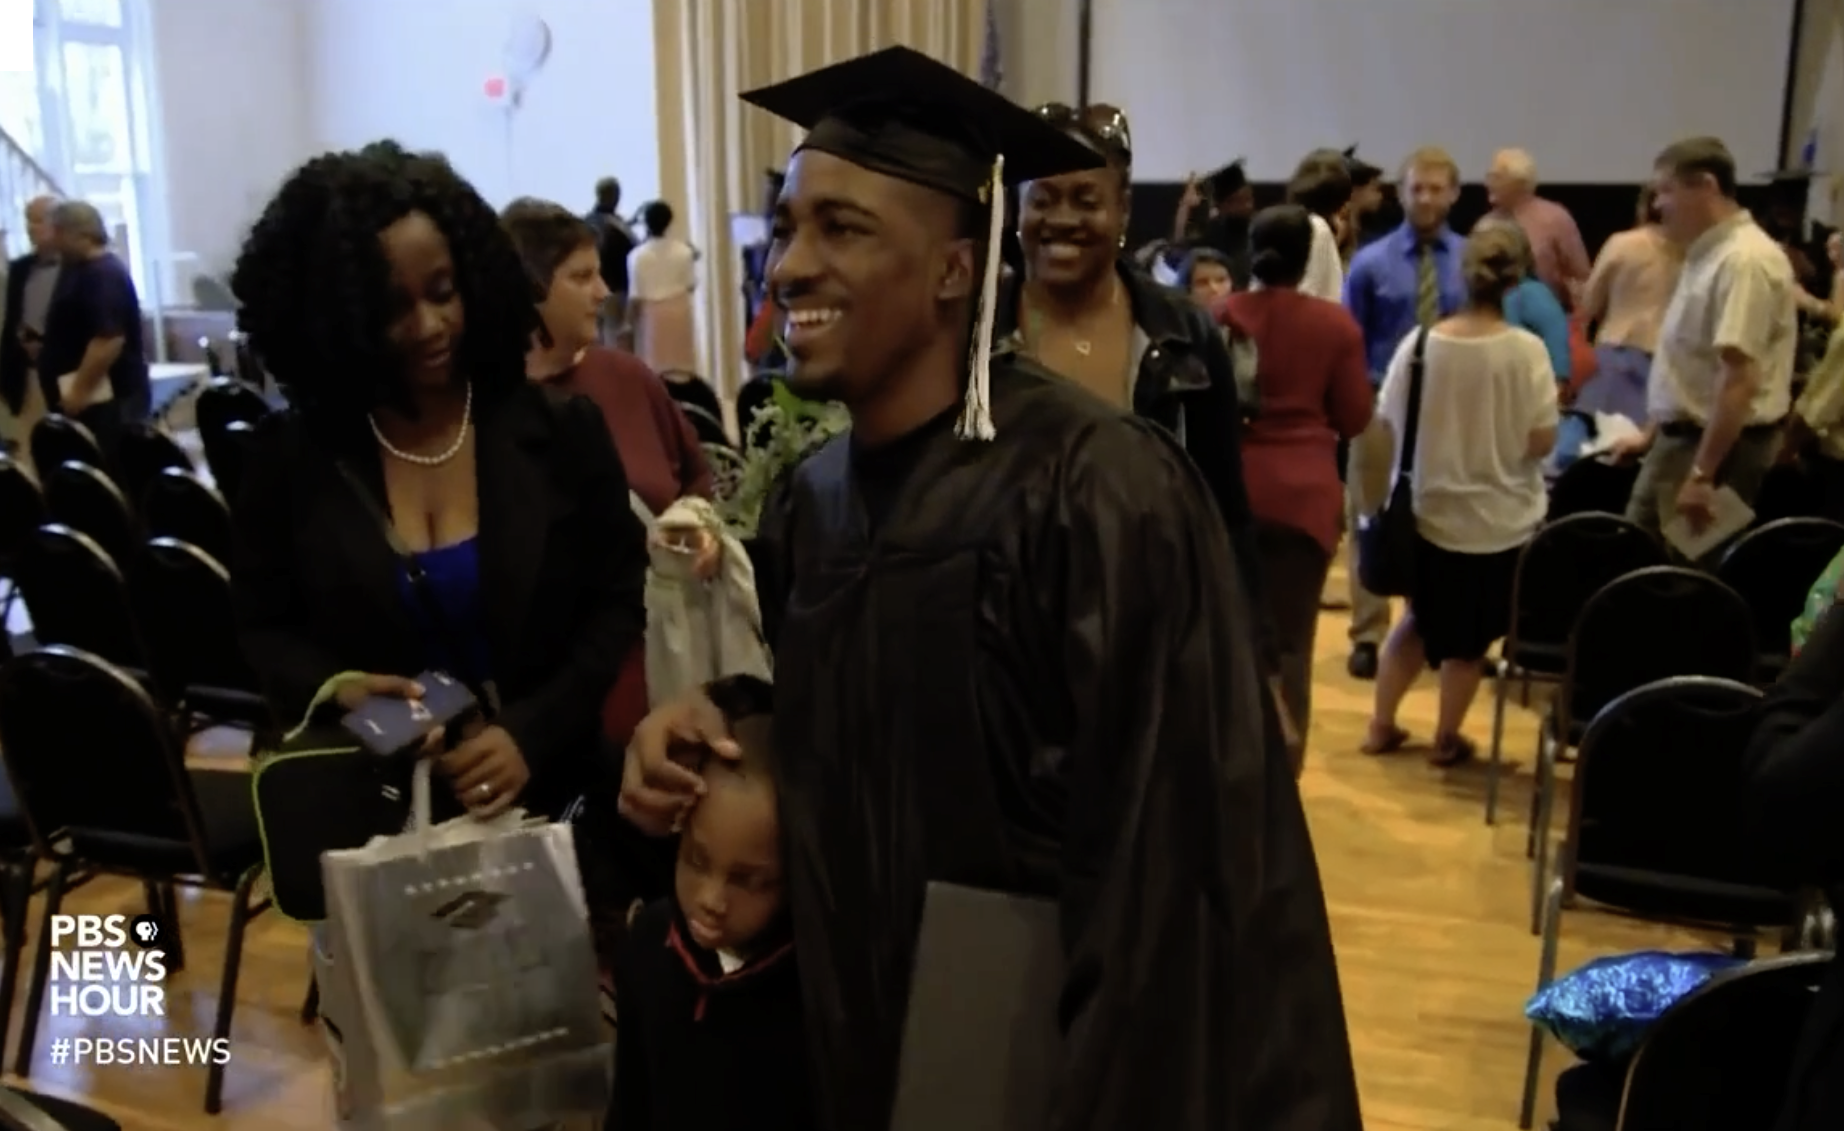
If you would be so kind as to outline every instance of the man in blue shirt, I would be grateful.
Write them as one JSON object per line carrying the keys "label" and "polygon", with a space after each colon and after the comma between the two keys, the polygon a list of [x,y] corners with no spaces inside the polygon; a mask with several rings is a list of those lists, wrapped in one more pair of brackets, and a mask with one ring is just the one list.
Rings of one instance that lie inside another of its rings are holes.
{"label": "man in blue shirt", "polygon": [[[1399,192],[1407,219],[1397,230],[1363,247],[1352,259],[1345,284],[1344,301],[1362,331],[1373,387],[1379,384],[1400,342],[1418,326],[1430,325],[1462,307],[1466,295],[1461,270],[1462,239],[1447,226],[1448,215],[1460,192],[1459,168],[1450,155],[1438,148],[1424,148],[1410,155],[1403,165]],[[1347,528],[1354,529],[1359,516],[1372,512],[1382,503],[1392,471],[1393,441],[1380,421],[1351,443],[1347,460]],[[1347,547],[1351,613],[1349,673],[1358,679],[1375,677],[1378,650],[1391,624],[1389,601],[1366,591],[1358,580],[1355,539]]]}

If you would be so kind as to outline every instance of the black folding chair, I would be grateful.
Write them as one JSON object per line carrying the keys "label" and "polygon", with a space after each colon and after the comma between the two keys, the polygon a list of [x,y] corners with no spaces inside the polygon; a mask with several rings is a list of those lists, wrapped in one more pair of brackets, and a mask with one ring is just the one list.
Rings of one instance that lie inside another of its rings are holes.
{"label": "black folding chair", "polygon": [[[55,646],[13,659],[0,672],[0,742],[6,751],[5,768],[44,859],[54,863],[15,1067],[16,1075],[28,1076],[51,963],[48,926],[60,911],[70,877],[85,870],[131,877],[156,886],[177,883],[233,893],[213,1037],[230,1037],[244,933],[249,919],[269,907],[269,900],[253,901],[252,890],[261,871],[262,851],[248,774],[186,767],[181,743],[160,707],[132,675],[92,654]],[[209,1115],[220,1112],[224,1066],[215,1062],[209,1070],[204,1109]],[[166,901],[161,917],[171,932],[177,901]]]}
{"label": "black folding chair", "polygon": [[45,496],[50,519],[86,534],[98,544],[125,574],[132,571],[140,540],[137,521],[126,497],[106,473],[91,465],[70,461],[50,471],[45,480]]}
{"label": "black folding chair", "polygon": [[0,1087],[0,1131],[120,1131],[120,1124],[106,1115],[74,1102],[10,1087]]}
{"label": "black folding chair", "polygon": [[133,422],[124,427],[117,448],[115,459],[114,478],[131,507],[139,509],[148,486],[166,469],[192,470],[192,464],[186,453],[170,435],[148,422]]}
{"label": "black folding chair", "polygon": [[30,542],[34,531],[46,521],[44,501],[37,484],[23,466],[9,458],[0,455],[0,578],[7,582],[6,598],[0,604],[0,640],[6,639],[7,628],[18,593],[14,578],[18,559]]}
{"label": "black folding chair", "polygon": [[228,500],[236,499],[242,480],[242,474],[253,439],[254,423],[241,420],[233,420],[226,424],[221,431],[203,438],[207,462],[213,480],[222,497]]}
{"label": "black folding chair", "polygon": [[687,371],[673,370],[661,374],[669,393],[691,423],[703,445],[733,449],[735,445],[724,426],[722,406],[713,387],[701,377]]}
{"label": "black folding chair", "polygon": [[157,538],[145,547],[142,566],[132,587],[136,617],[147,650],[151,675],[167,701],[177,706],[183,714],[254,729],[267,724],[270,717],[255,676],[247,664],[239,642],[227,568],[199,548],[170,538]]}
{"label": "black folding chair", "polygon": [[[1783,888],[1764,872],[1746,838],[1742,763],[1762,694],[1741,681],[1697,676],[1682,676],[1646,684],[1615,699],[1588,724],[1574,778],[1571,829],[1541,908],[1538,990],[1554,980],[1564,904],[1570,889],[1604,907],[1656,922],[1718,930],[1736,940],[1736,952],[1750,958],[1757,933],[1787,929],[1799,915],[1799,893]],[[1533,1118],[1544,1037],[1533,1026],[1519,1126],[1528,1128]]]}
{"label": "black folding chair", "polygon": [[1814,515],[1823,511],[1825,499],[1813,475],[1799,462],[1778,463],[1768,470],[1754,499],[1755,526],[1759,528],[1785,518]]}
{"label": "black folding chair", "polygon": [[1752,678],[1755,652],[1752,614],[1740,596],[1710,574],[1684,567],[1656,566],[1628,573],[1605,586],[1586,602],[1571,634],[1566,672],[1539,732],[1537,783],[1528,849],[1533,858],[1532,931],[1540,932],[1543,893],[1547,882],[1557,763],[1568,748],[1580,745],[1588,723],[1608,704],[1636,687],[1677,676],[1711,676],[1746,682]]}
{"label": "black folding chair", "polygon": [[33,427],[29,442],[33,465],[41,479],[48,477],[52,471],[68,462],[77,462],[106,470],[104,457],[97,439],[89,428],[75,419],[53,413],[45,416]]}
{"label": "black folding chair", "polygon": [[1679,1131],[1731,1131],[1736,1128],[1770,1126],[1784,1098],[1801,1031],[1818,987],[1830,970],[1834,957],[1823,952],[1783,955],[1721,973],[1669,1009],[1641,1045],[1630,1068],[1620,1118],[1620,1131],[1643,1131],[1666,1127]]}
{"label": "black folding chair", "polygon": [[1521,684],[1526,696],[1532,683],[1552,683],[1560,680],[1567,666],[1568,641],[1577,616],[1587,601],[1607,583],[1635,570],[1665,563],[1664,548],[1641,528],[1614,514],[1593,512],[1576,514],[1551,522],[1539,529],[1520,555],[1513,588],[1511,627],[1500,651],[1500,671],[1495,685],[1493,728],[1487,771],[1486,822],[1494,825],[1501,777],[1504,720],[1512,683]]}
{"label": "black folding chair", "polygon": [[1565,469],[1550,488],[1548,519],[1552,522],[1570,516],[1588,513],[1624,514],[1638,474],[1638,463],[1609,464],[1597,458],[1578,459]]}
{"label": "black folding chair", "polygon": [[168,468],[151,482],[143,496],[142,524],[150,539],[173,539],[196,547],[227,567],[231,564],[233,539],[230,515],[223,496],[192,471]]}
{"label": "black folding chair", "polygon": [[1790,661],[1792,621],[1803,611],[1809,589],[1844,546],[1844,525],[1822,518],[1800,517],[1776,520],[1751,531],[1732,544],[1722,558],[1716,574],[1745,599],[1755,615],[1760,683],[1771,683]]}
{"label": "black folding chair", "polygon": [[99,655],[111,662],[133,668],[145,668],[145,653],[131,610],[126,580],[112,559],[92,538],[68,527],[51,523],[35,532],[18,565],[16,577],[38,643],[66,645]]}

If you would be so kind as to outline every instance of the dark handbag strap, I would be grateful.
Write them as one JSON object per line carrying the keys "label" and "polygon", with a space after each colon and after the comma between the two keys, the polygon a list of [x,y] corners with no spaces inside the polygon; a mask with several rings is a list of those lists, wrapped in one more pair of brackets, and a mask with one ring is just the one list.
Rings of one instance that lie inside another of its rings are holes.
{"label": "dark handbag strap", "polygon": [[[456,664],[464,664],[467,653],[435,593],[425,570],[399,534],[388,514],[362,480],[344,461],[336,463],[338,471],[351,487],[380,530],[393,552],[401,560],[412,589],[432,628]],[[498,713],[500,704],[497,689],[491,680],[478,680],[463,672],[450,673],[466,685],[489,719]]]}
{"label": "dark handbag strap", "polygon": [[1426,326],[1419,328],[1411,357],[1404,430],[1398,460],[1397,482],[1406,484],[1413,469],[1419,431],[1426,349],[1430,330]]}

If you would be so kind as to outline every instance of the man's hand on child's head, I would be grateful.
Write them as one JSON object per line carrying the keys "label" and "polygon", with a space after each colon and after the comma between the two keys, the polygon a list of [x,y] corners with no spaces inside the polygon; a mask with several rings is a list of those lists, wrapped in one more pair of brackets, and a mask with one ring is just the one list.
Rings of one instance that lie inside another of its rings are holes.
{"label": "man's hand on child's head", "polygon": [[655,709],[639,724],[628,747],[624,764],[619,810],[632,824],[653,836],[673,832],[689,808],[704,791],[704,782],[695,768],[707,753],[735,760],[742,753],[730,735],[725,717],[701,690]]}

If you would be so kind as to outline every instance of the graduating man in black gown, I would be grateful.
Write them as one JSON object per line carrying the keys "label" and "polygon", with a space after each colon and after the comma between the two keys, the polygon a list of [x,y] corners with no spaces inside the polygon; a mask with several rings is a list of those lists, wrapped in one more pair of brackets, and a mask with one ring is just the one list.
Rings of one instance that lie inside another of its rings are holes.
{"label": "graduating man in black gown", "polygon": [[[786,317],[794,389],[845,403],[854,429],[804,462],[765,521],[760,594],[774,649],[786,871],[818,1105],[825,1131],[878,1131],[889,1126],[915,945],[929,881],[1058,899],[1068,964],[1060,1010],[1065,1058],[1053,1101],[1057,1131],[1359,1131],[1361,1123],[1324,901],[1299,793],[1258,673],[1249,609],[1222,523],[1202,479],[1171,436],[1015,355],[988,355],[1004,184],[1102,165],[1102,156],[924,55],[894,47],[744,97],[810,131],[791,161],[776,212],[768,282]],[[698,696],[654,711],[629,747],[621,807],[641,827],[664,834],[699,784],[669,753],[679,743],[726,749],[721,715]]]}

